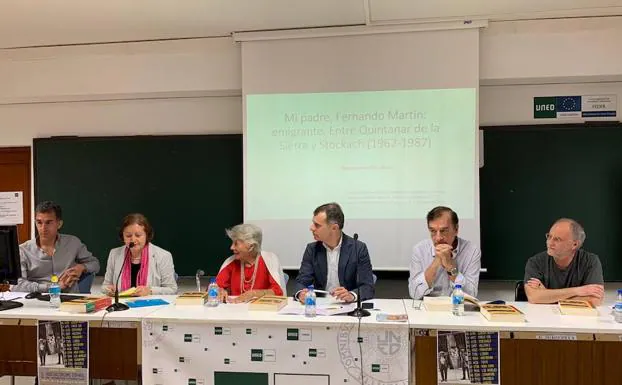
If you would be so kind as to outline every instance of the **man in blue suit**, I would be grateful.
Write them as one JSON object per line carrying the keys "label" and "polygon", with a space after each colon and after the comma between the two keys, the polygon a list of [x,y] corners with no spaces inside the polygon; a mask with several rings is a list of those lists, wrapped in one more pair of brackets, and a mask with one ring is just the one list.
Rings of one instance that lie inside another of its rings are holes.
{"label": "man in blue suit", "polygon": [[[366,244],[343,233],[344,215],[340,206],[336,203],[329,203],[319,206],[313,213],[313,219],[310,229],[316,241],[308,244],[304,253],[298,276],[296,277],[294,297],[303,303],[308,286],[313,284],[315,289],[326,290],[338,299],[348,302],[353,302],[357,300],[357,295],[361,295],[361,300],[373,299],[375,291],[373,279],[372,266]],[[359,294],[354,290],[358,289]]]}

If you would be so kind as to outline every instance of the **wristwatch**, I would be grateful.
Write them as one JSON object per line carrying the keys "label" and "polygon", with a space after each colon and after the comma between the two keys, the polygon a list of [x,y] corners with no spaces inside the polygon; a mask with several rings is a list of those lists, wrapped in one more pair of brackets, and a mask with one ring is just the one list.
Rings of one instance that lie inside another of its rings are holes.
{"label": "wristwatch", "polygon": [[447,272],[450,277],[454,277],[458,275],[458,271],[457,267],[453,267],[452,269],[448,270],[447,271]]}

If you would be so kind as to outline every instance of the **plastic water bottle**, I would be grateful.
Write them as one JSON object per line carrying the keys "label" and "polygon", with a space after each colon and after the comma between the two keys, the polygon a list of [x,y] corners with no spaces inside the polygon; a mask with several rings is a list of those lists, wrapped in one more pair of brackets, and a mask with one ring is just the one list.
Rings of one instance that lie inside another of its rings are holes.
{"label": "plastic water bottle", "polygon": [[215,307],[219,305],[219,301],[218,296],[219,292],[219,288],[216,282],[216,278],[210,278],[210,283],[208,287],[208,300],[207,305],[211,307]]}
{"label": "plastic water bottle", "polygon": [[614,310],[614,318],[617,323],[622,323],[622,289],[618,289],[617,294],[617,299]]}
{"label": "plastic water bottle", "polygon": [[61,297],[60,299],[61,292],[61,288],[58,282],[58,278],[56,275],[52,275],[51,278],[51,283],[49,287],[50,305],[53,308],[59,308],[61,303]]}
{"label": "plastic water bottle", "polygon": [[314,287],[315,286],[312,285],[308,286],[307,291],[305,298],[305,316],[308,317],[315,317],[316,315],[316,295],[314,291]]}
{"label": "plastic water bottle", "polygon": [[464,316],[464,294],[462,290],[462,286],[460,284],[456,284],[451,296],[452,300],[452,311],[453,315],[458,316]]}

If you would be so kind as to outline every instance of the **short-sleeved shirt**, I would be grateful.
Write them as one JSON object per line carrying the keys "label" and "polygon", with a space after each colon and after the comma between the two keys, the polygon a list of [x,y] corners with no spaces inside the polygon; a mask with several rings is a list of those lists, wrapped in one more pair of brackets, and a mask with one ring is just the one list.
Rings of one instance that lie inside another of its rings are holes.
{"label": "short-sleeved shirt", "polygon": [[590,253],[580,248],[576,253],[570,265],[563,269],[559,268],[555,262],[553,257],[546,252],[542,252],[535,255],[528,260],[525,269],[524,281],[526,282],[532,278],[539,279],[547,289],[559,289],[582,286],[589,284],[604,284],[603,274],[601,262],[596,254]]}

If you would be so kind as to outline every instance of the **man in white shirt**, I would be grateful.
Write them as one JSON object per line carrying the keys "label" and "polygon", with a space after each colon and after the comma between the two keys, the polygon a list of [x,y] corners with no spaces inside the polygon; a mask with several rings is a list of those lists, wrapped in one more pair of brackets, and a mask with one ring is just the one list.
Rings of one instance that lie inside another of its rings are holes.
{"label": "man in white shirt", "polygon": [[356,288],[358,290],[362,300],[374,298],[374,287],[372,267],[366,244],[343,233],[344,215],[340,206],[336,203],[330,203],[319,206],[315,211],[310,229],[316,242],[309,243],[306,248],[295,284],[295,298],[303,302],[308,285],[314,285],[315,289],[326,290],[336,297],[347,302],[356,301],[357,297]]}
{"label": "man in white shirt", "polygon": [[425,296],[448,296],[453,291],[455,284],[461,284],[464,292],[472,296],[477,296],[480,266],[481,266],[481,253],[478,247],[469,241],[458,237],[459,222],[457,214],[449,207],[439,206],[432,209],[427,215],[427,223],[431,238],[422,241],[414,246],[410,267],[410,275],[408,283],[410,296],[414,299],[421,299]]}

